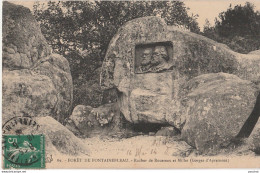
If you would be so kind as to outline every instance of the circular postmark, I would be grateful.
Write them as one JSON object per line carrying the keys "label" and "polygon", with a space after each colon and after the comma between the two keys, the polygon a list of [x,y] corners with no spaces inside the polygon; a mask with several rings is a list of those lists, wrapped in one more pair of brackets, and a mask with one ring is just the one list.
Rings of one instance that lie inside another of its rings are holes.
{"label": "circular postmark", "polygon": [[12,167],[17,168],[42,168],[45,166],[45,162],[44,157],[45,157],[44,136],[43,134],[39,134],[39,130],[40,126],[32,117],[28,116],[17,116],[19,117],[14,117],[5,122],[2,128],[3,133],[2,142],[2,148],[4,159],[4,168],[10,168]]}
{"label": "circular postmark", "polygon": [[38,130],[40,126],[32,117],[28,116],[18,116],[10,119],[6,122],[3,124],[2,128],[3,134],[17,134],[15,135],[28,134],[29,132],[33,132]]}

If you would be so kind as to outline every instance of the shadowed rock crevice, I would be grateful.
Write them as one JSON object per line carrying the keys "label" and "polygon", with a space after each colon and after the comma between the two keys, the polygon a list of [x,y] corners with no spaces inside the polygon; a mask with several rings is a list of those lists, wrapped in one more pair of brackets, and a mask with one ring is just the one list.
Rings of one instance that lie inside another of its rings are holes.
{"label": "shadowed rock crevice", "polygon": [[169,124],[152,123],[147,123],[143,122],[141,123],[135,124],[134,123],[132,127],[133,131],[141,134],[141,133],[145,134],[149,134],[151,131],[151,133],[155,133],[163,127],[169,126]]}

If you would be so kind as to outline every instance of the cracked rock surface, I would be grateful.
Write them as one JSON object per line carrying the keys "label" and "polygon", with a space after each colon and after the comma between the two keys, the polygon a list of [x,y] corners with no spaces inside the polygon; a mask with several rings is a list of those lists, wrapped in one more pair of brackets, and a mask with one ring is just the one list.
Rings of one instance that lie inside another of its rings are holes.
{"label": "cracked rock surface", "polygon": [[51,116],[62,123],[68,115],[71,108],[73,87],[69,64],[65,58],[57,54],[52,54],[52,51],[42,34],[39,26],[28,8],[21,6],[12,4],[8,2],[4,2],[3,5],[3,113],[3,122],[15,116],[19,116],[28,115],[33,117],[38,116]]}

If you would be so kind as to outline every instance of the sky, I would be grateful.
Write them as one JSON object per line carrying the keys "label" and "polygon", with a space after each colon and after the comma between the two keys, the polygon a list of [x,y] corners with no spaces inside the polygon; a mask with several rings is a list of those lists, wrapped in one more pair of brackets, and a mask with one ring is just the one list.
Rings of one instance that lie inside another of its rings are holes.
{"label": "sky", "polygon": [[201,29],[203,29],[203,25],[205,24],[205,20],[208,19],[212,26],[213,24],[214,26],[214,21],[220,12],[225,11],[228,9],[230,4],[232,4],[232,8],[233,7],[240,4],[243,5],[247,2],[252,2],[255,6],[255,10],[256,10],[260,11],[260,0],[187,0],[183,2],[187,5],[185,6],[190,8],[190,9],[189,13],[198,14],[199,16],[197,20]]}
{"label": "sky", "polygon": [[[206,19],[208,19],[212,26],[213,24],[214,26],[214,21],[215,17],[217,17],[220,12],[225,11],[227,10],[230,4],[232,4],[232,7],[239,4],[244,5],[246,1],[247,2],[251,2],[255,5],[255,9],[259,11],[260,11],[260,0],[183,0],[186,6],[190,8],[189,13],[190,14],[198,14],[199,16],[197,20],[202,31]],[[13,3],[25,6],[31,9],[32,10],[33,5],[33,1],[29,1],[21,0],[19,1],[13,1]]]}

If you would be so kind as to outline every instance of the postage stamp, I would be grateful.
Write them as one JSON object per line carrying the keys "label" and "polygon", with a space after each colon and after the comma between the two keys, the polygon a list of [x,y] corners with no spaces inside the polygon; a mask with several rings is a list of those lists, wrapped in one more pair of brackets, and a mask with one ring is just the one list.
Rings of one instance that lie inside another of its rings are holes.
{"label": "postage stamp", "polygon": [[25,169],[32,168],[45,168],[45,148],[44,135],[36,135],[30,134],[32,135],[4,135],[3,137],[4,149],[4,168],[27,168]]}

